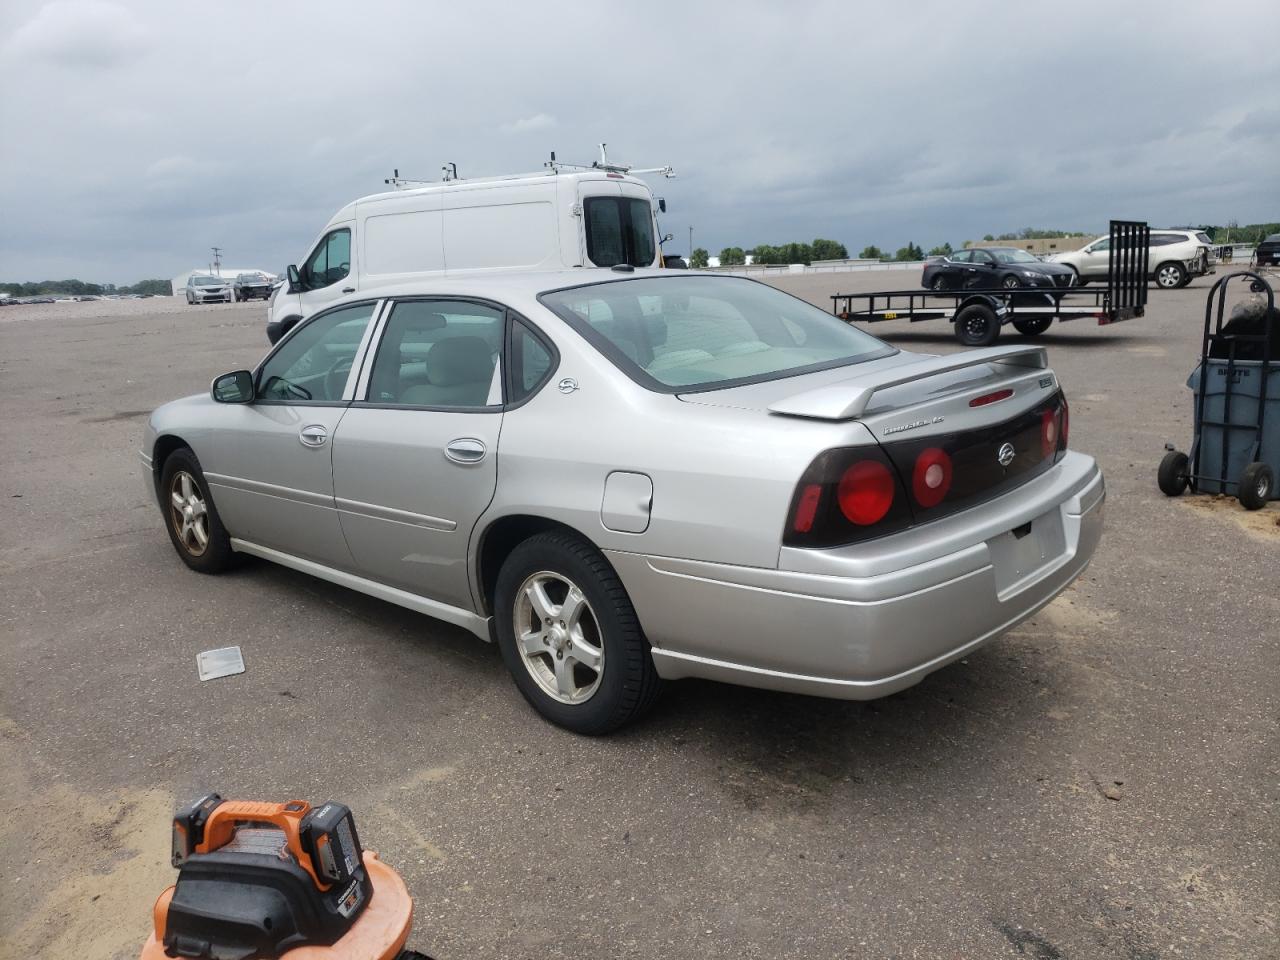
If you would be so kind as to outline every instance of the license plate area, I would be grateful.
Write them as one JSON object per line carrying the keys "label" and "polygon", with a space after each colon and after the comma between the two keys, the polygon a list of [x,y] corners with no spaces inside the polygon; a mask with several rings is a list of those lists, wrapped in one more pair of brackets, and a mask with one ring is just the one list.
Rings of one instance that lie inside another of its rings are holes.
{"label": "license plate area", "polygon": [[998,598],[1002,601],[1037,581],[1045,570],[1056,562],[1065,551],[1065,538],[1061,510],[1056,508],[1014,529],[988,540],[987,545],[993,566]]}

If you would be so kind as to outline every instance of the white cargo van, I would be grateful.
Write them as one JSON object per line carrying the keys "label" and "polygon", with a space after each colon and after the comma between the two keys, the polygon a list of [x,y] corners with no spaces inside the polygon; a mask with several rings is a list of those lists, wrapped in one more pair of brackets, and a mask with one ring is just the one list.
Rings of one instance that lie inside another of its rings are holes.
{"label": "white cargo van", "polygon": [[608,169],[568,172],[554,168],[542,173],[487,179],[455,180],[372,195],[346,205],[333,217],[300,265],[288,267],[288,281],[276,290],[269,308],[268,337],[273,344],[301,319],[352,292],[423,276],[475,271],[630,265],[643,268],[662,264],[651,190],[645,181]]}

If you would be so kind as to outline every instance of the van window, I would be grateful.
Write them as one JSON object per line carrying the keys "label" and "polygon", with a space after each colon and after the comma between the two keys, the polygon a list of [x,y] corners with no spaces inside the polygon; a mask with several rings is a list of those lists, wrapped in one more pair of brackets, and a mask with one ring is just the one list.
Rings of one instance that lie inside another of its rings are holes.
{"label": "van window", "polygon": [[349,229],[340,229],[331,232],[324,237],[304,264],[301,277],[309,290],[319,289],[333,284],[347,277],[350,272],[350,255],[351,237]]}
{"label": "van window", "polygon": [[595,266],[608,267],[620,264],[629,264],[633,266],[653,266],[655,252],[652,211],[648,200],[623,197],[589,197],[584,202],[584,216],[588,258]]}

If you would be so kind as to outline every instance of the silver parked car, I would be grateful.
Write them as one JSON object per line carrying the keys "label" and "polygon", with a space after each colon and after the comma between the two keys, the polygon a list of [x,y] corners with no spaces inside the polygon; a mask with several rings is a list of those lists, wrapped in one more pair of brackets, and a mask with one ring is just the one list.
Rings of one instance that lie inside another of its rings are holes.
{"label": "silver parked car", "polygon": [[217,276],[194,274],[188,278],[186,289],[186,298],[189,305],[211,302],[232,302],[233,293],[231,282]]}
{"label": "silver parked car", "polygon": [[547,719],[585,734],[611,731],[646,709],[664,678],[700,677],[837,698],[868,699],[900,691],[1035,613],[1082,572],[1100,539],[1104,484],[1093,458],[1067,449],[1068,405],[1042,348],[1004,347],[934,358],[900,351],[802,301],[750,279],[672,271],[618,269],[429,280],[350,296],[293,328],[256,368],[220,375],[208,393],[165,404],[149,418],[141,456],[178,555],[194,570],[216,573],[241,553],[256,555],[442,619],[497,642],[521,692]]}

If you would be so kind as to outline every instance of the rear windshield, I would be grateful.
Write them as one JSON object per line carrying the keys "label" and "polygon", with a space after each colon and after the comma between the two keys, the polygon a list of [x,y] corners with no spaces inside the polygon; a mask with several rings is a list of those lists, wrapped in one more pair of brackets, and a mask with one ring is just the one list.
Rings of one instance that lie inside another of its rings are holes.
{"label": "rear windshield", "polygon": [[1196,236],[1199,241],[1205,244],[1211,244],[1213,242],[1207,233],[1203,232],[1197,232]]}
{"label": "rear windshield", "polygon": [[753,280],[727,277],[649,277],[587,285],[543,294],[539,300],[566,321],[631,378],[647,388],[662,392],[691,392],[775,379],[864,361],[896,353],[894,348],[805,302]]}
{"label": "rear windshield", "polygon": [[623,197],[589,197],[584,200],[584,216],[588,258],[595,266],[608,267],[620,264],[629,264],[635,266],[653,266],[655,257],[652,209],[649,200]]}

